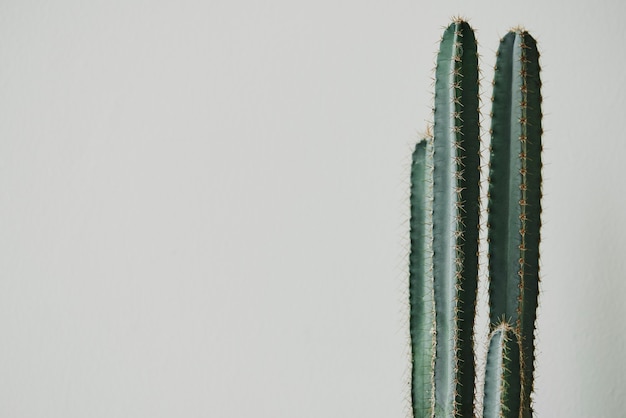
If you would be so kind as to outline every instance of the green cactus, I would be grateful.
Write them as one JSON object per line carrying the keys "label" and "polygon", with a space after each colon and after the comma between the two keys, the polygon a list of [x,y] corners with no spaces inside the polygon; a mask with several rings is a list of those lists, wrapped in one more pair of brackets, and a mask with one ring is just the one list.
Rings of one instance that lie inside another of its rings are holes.
{"label": "green cactus", "polygon": [[519,418],[520,414],[521,390],[520,367],[520,353],[519,336],[509,324],[503,322],[494,329],[490,335],[487,361],[488,365],[485,375],[485,387],[489,389],[485,391],[483,418]]}
{"label": "green cactus", "polygon": [[539,280],[539,255],[541,199],[541,102],[538,54],[535,40],[525,31],[515,30],[507,34],[500,43],[495,70],[492,107],[491,148],[488,206],[489,274],[490,278],[489,293],[491,327],[500,322],[511,324],[519,338],[521,360],[521,375],[522,417],[532,417],[530,398],[533,386],[534,360],[534,336]]}
{"label": "green cactus", "polygon": [[[433,183],[420,188],[432,191],[432,214],[425,217],[420,213],[431,203],[423,203],[426,197],[419,194],[420,187],[415,185],[424,164],[414,161],[411,234],[411,301],[423,299],[422,293],[432,285],[435,315],[420,316],[422,311],[432,308],[420,302],[412,307],[411,323],[414,363],[423,370],[428,360],[423,357],[434,353],[420,349],[431,341],[433,328],[435,336],[434,358],[428,373],[414,372],[412,393],[415,416],[429,416],[431,408],[437,416],[467,416],[473,413],[475,367],[473,357],[473,329],[476,298],[478,263],[479,180],[479,134],[478,60],[476,43],[472,29],[466,22],[459,20],[449,26],[444,33],[437,61],[435,89],[434,132],[432,159],[433,163],[432,176],[423,176]],[[433,254],[424,261],[425,267],[421,268],[423,249],[431,246]],[[421,219],[428,221],[426,227],[418,225]],[[433,392],[432,401],[427,398]],[[420,144],[416,152],[422,147],[429,148]]]}
{"label": "green cactus", "polygon": [[427,138],[417,144],[413,156],[411,175],[411,205],[410,236],[411,240],[410,267],[410,273],[411,277],[420,279],[410,281],[411,330],[413,357],[412,380],[413,386],[412,397],[413,409],[419,412],[420,416],[432,416],[433,412],[434,383],[432,370],[435,359],[435,310],[433,290],[432,241],[432,216],[433,194],[432,180],[433,172],[433,147],[432,138]]}
{"label": "green cactus", "polygon": [[[475,400],[474,324],[478,269],[478,230],[480,211],[480,145],[478,67],[476,42],[471,27],[463,20],[455,20],[444,32],[437,60],[435,87],[434,136],[418,143],[413,156],[411,180],[410,326],[413,358],[412,387],[413,416],[417,418],[473,417]],[[538,258],[541,186],[541,103],[538,56],[535,40],[526,31],[514,30],[504,37],[499,48],[494,82],[489,190],[488,195],[489,286],[491,330],[485,382],[484,417],[532,417],[530,397],[533,387],[534,361],[534,331],[538,291]]]}

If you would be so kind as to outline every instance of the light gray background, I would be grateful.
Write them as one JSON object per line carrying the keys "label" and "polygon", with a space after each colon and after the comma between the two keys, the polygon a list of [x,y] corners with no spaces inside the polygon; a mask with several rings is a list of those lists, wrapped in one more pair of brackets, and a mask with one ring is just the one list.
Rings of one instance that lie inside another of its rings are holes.
{"label": "light gray background", "polygon": [[326,1],[139,1],[3,1],[0,9],[0,416],[13,418],[180,417],[249,417],[288,418],[407,417],[409,408],[406,282],[408,164],[412,146],[430,118],[430,85],[438,38],[453,15],[465,15],[476,29],[482,58],[486,115],[497,40],[512,26],[524,24],[538,39],[542,54],[545,121],[545,180],[542,305],[538,322],[537,417],[621,417],[626,406],[625,282],[624,110],[626,103],[624,2],[618,1]]}

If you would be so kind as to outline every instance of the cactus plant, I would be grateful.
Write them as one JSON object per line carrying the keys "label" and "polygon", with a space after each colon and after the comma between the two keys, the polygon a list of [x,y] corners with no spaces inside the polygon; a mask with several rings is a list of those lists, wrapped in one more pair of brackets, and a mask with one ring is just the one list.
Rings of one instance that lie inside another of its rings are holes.
{"label": "cactus plant", "polygon": [[[414,417],[474,417],[475,395],[474,323],[477,290],[480,201],[480,139],[477,47],[473,31],[466,21],[457,19],[444,31],[437,60],[435,83],[434,134],[417,144],[413,157],[411,180],[410,324],[413,361],[411,392]],[[541,183],[541,103],[538,56],[535,40],[526,32],[516,28],[503,38],[499,49],[494,79],[488,207],[490,339],[485,382],[484,417],[532,417],[530,397],[533,388],[534,332],[538,291],[538,259]]]}

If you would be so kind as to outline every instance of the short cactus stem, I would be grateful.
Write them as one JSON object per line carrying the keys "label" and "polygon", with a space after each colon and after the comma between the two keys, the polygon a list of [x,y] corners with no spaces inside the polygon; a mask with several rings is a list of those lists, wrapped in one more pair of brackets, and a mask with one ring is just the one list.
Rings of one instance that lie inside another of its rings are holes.
{"label": "short cactus stem", "polygon": [[521,390],[520,371],[520,344],[519,337],[512,326],[503,322],[492,331],[489,340],[489,346],[485,378],[485,393],[483,418],[520,418],[520,394]]}
{"label": "short cactus stem", "polygon": [[412,347],[412,364],[411,389],[412,406],[414,417],[432,417],[434,405],[434,380],[433,369],[435,357],[435,312],[433,288],[432,241],[433,181],[433,139],[429,137],[418,143],[412,156],[411,181],[411,194],[410,201],[411,209],[410,230],[411,250],[409,258],[410,263],[409,267],[410,277],[409,283],[410,303],[410,328]]}

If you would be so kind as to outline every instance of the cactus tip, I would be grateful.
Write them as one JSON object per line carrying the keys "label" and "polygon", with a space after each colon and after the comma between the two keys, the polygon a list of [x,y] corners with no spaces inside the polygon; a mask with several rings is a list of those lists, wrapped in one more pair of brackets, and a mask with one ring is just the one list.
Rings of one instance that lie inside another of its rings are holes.
{"label": "cactus tip", "polygon": [[461,15],[454,15],[451,20],[452,20],[452,22],[456,24],[467,23],[468,21],[469,20],[465,17]]}

